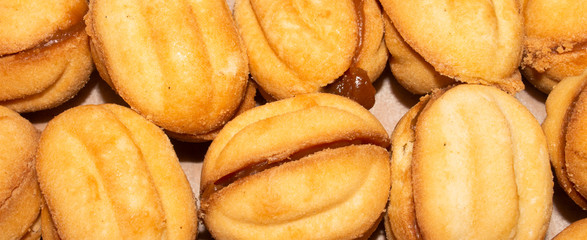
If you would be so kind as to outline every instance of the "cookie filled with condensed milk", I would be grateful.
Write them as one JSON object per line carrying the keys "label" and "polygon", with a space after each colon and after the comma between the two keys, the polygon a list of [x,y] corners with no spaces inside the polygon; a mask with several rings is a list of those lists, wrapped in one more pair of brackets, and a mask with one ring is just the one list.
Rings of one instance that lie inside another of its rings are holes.
{"label": "cookie filled with condensed milk", "polygon": [[524,1],[523,10],[525,35],[524,46],[524,57],[522,63],[522,72],[527,80],[544,93],[550,93],[555,85],[565,78],[580,75],[587,67],[587,20],[585,12],[587,12],[587,1],[560,1],[536,0]]}
{"label": "cookie filled with condensed milk", "polygon": [[333,93],[351,98],[369,109],[374,103],[374,95],[376,91],[372,84],[384,70],[388,55],[383,39],[383,20],[377,1],[371,0],[290,1],[244,0],[238,0],[235,4],[235,19],[247,48],[252,77],[259,85],[265,98],[271,100],[282,99],[304,93],[323,92]]}
{"label": "cookie filled with condensed milk", "polygon": [[388,239],[488,239],[543,239],[547,231],[552,211],[553,183],[545,137],[537,120],[516,98],[494,87],[470,84],[462,84],[451,88],[438,90],[426,96],[403,116],[392,133],[391,179],[392,183],[389,205],[386,214],[386,230]]}
{"label": "cookie filled with condensed milk", "polygon": [[239,111],[239,107],[251,108],[255,101],[244,101],[254,97],[255,90],[248,84],[248,62],[245,50],[231,16],[227,3],[223,0],[203,1],[146,1],[126,0],[122,1],[104,0],[91,0],[89,13],[85,19],[92,46],[93,56],[100,74],[129,105],[134,110],[164,129],[178,135],[180,139],[196,141],[206,141],[212,139],[217,131]]}
{"label": "cookie filled with condensed milk", "polygon": [[552,165],[559,185],[563,188],[566,194],[579,206],[583,209],[587,210],[587,168],[585,165],[587,157],[587,70],[580,75],[565,78],[554,86],[547,99],[545,104],[546,110],[546,117],[542,125],[548,141],[548,148]]}
{"label": "cookie filled with condensed milk", "polygon": [[40,227],[40,222],[41,196],[35,172],[35,153],[37,149],[40,134],[30,122],[15,112],[5,107],[0,106],[0,199],[0,226],[2,239],[28,239],[30,240],[39,239],[41,234]]}
{"label": "cookie filled with condensed milk", "polygon": [[90,53],[89,40],[84,28],[83,17],[87,11],[88,7],[86,0],[70,0],[46,1],[32,0],[18,1],[2,0],[0,10],[0,80],[0,104],[18,112],[32,112],[55,107],[72,98],[87,82],[93,69],[93,65]]}
{"label": "cookie filled with condensed milk", "polygon": [[39,184],[45,202],[41,218],[43,239],[165,239],[192,240],[196,238],[197,230],[196,201],[190,185],[169,139],[161,129],[131,109],[113,104],[85,105],[69,109],[53,118],[42,133],[36,157],[36,167]]}
{"label": "cookie filled with condensed milk", "polygon": [[424,94],[457,82],[481,84],[496,86],[510,93],[520,92],[524,87],[518,68],[522,59],[523,27],[519,1],[512,0],[486,1],[477,0],[458,2],[443,0],[421,1],[381,0],[381,5],[390,20],[386,27],[386,43],[391,54],[390,65],[393,74],[400,84],[413,93]]}
{"label": "cookie filled with condensed milk", "polygon": [[379,223],[389,195],[389,137],[381,123],[368,111],[356,102],[341,96],[323,93],[312,93],[276,101],[250,110],[238,116],[224,127],[210,146],[203,163],[200,187],[201,211],[207,228],[215,239],[353,239],[369,237]]}

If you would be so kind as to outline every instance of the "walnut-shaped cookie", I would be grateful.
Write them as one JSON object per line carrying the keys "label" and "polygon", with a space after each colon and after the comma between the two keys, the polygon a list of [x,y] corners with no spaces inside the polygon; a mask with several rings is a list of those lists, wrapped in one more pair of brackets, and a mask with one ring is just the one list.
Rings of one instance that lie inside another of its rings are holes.
{"label": "walnut-shaped cookie", "polygon": [[559,184],[574,202],[582,208],[587,210],[587,126],[587,69],[582,75],[566,78],[556,85],[550,93],[546,101],[546,117],[542,125],[548,141],[548,148],[553,168]]}
{"label": "walnut-shaped cookie", "polygon": [[403,40],[391,22],[387,14],[384,13],[385,33],[384,37],[388,51],[390,52],[389,63],[390,68],[395,80],[403,87],[411,93],[420,95],[428,93],[435,89],[443,88],[457,82],[453,79],[443,75],[436,71],[433,66],[429,63]]}
{"label": "walnut-shaped cookie", "polygon": [[197,233],[196,203],[192,190],[169,140],[162,130],[132,110],[118,105],[107,104],[78,106],[63,112],[50,121],[41,135],[36,162],[38,180],[47,207],[42,218],[43,239],[179,239],[194,240]]}
{"label": "walnut-shaped cookie", "polygon": [[388,239],[475,239],[479,237],[486,239],[543,239],[546,233],[552,210],[553,182],[548,156],[545,137],[539,124],[532,114],[512,96],[494,87],[470,84],[463,84],[447,89],[437,90],[424,98],[404,115],[392,133],[392,158],[391,171],[392,183],[388,208],[385,222]]}
{"label": "walnut-shaped cookie", "polygon": [[424,1],[381,0],[382,7],[391,20],[391,24],[386,28],[386,41],[391,54],[390,65],[396,79],[410,91],[419,94],[430,92],[436,88],[448,86],[454,80],[467,83],[476,83],[496,86],[510,93],[518,92],[524,88],[518,68],[522,55],[523,28],[518,1],[514,0],[486,1],[477,0],[456,2],[444,0]]}
{"label": "walnut-shaped cookie", "polygon": [[40,215],[41,199],[41,194],[37,182],[35,173],[34,162],[35,153],[38,145],[39,133],[29,121],[22,117],[17,113],[5,107],[0,106],[0,219],[1,239],[39,239],[41,234],[38,220]]}
{"label": "walnut-shaped cookie", "polygon": [[87,2],[83,0],[64,0],[52,1],[28,0],[20,1],[2,0],[0,10],[0,104],[18,112],[32,112],[55,107],[72,98],[87,82],[93,69],[93,65],[90,53],[89,39],[84,29],[84,24],[82,19],[88,8]]}
{"label": "walnut-shaped cookie", "polygon": [[354,239],[369,236],[379,223],[389,195],[390,174],[389,169],[388,135],[379,121],[367,110],[348,98],[326,93],[312,93],[272,102],[243,113],[227,124],[212,143],[203,162],[201,185],[201,212],[207,228],[215,239]]}
{"label": "walnut-shaped cookie", "polygon": [[254,98],[254,90],[246,97],[248,82],[248,62],[246,53],[226,2],[222,0],[202,1],[180,1],[92,0],[86,20],[88,33],[91,39],[94,60],[102,78],[135,110],[148,119],[168,131],[178,134],[182,140],[203,141],[211,140],[216,134],[211,134],[219,129],[235,115],[245,100]]}
{"label": "walnut-shaped cookie", "polygon": [[549,93],[556,84],[566,77],[579,76],[587,67],[587,14],[587,2],[569,0],[559,1],[537,0],[526,0],[522,9],[526,37],[524,43],[524,57],[522,63],[524,77],[544,93]]}
{"label": "walnut-shaped cookie", "polygon": [[250,65],[251,75],[263,91],[266,99],[282,99],[305,93],[321,92],[329,92],[351,97],[369,109],[374,103],[375,88],[370,84],[377,79],[385,67],[388,55],[383,39],[384,28],[381,11],[375,0],[355,0],[301,1],[281,0],[277,1],[259,0],[236,0],[234,13],[237,24],[247,48]]}

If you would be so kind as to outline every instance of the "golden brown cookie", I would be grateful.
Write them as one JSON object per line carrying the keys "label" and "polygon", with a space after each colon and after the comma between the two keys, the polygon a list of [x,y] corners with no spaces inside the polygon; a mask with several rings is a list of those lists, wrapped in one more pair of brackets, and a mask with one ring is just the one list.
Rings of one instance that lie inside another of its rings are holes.
{"label": "golden brown cookie", "polygon": [[40,239],[40,233],[39,228],[35,224],[40,215],[41,195],[35,174],[34,163],[35,152],[38,145],[39,133],[29,121],[23,118],[17,113],[7,108],[0,106],[0,201],[0,228],[1,230],[0,239]]}
{"label": "golden brown cookie", "polygon": [[35,0],[23,0],[17,1],[3,0],[0,10],[1,21],[0,42],[0,55],[10,54],[33,48],[38,45],[51,38],[57,32],[68,29],[80,22],[87,10],[87,3],[83,0],[58,0],[50,2]]}
{"label": "golden brown cookie", "polygon": [[368,237],[377,225],[382,214],[389,194],[389,153],[386,149],[389,145],[388,135],[382,125],[372,114],[355,102],[340,96],[323,93],[301,95],[267,104],[245,112],[227,124],[212,143],[203,162],[201,185],[201,211],[207,228],[216,239],[352,239],[360,237]]}
{"label": "golden brown cookie", "polygon": [[389,62],[390,68],[396,81],[406,89],[412,93],[422,95],[430,92],[434,89],[443,88],[455,83],[455,80],[446,76],[442,75],[435,70],[433,66],[429,63],[403,40],[391,22],[387,14],[384,14],[385,26],[385,33],[384,37],[387,48],[390,53]]}
{"label": "golden brown cookie", "polygon": [[572,240],[587,239],[587,219],[584,219],[577,221],[568,226],[554,237],[553,240]]}
{"label": "golden brown cookie", "polygon": [[524,43],[524,56],[522,64],[524,77],[541,91],[549,93],[558,82],[567,77],[580,75],[587,67],[587,18],[585,12],[587,12],[587,2],[570,0],[559,1],[537,0],[526,0],[523,7],[524,25],[526,37]]}
{"label": "golden brown cookie", "polygon": [[546,117],[542,125],[548,141],[548,148],[552,164],[559,184],[576,204],[582,208],[587,210],[587,176],[586,172],[587,154],[587,69],[582,75],[566,78],[556,85],[550,93],[546,101]]}
{"label": "golden brown cookie", "polygon": [[83,0],[61,0],[49,3],[37,0],[27,0],[25,1],[3,1],[3,5],[0,9],[0,80],[0,104],[18,112],[29,112],[43,110],[57,106],[73,97],[87,82],[93,69],[93,65],[90,54],[89,42],[82,19],[87,10],[87,2]]}
{"label": "golden brown cookie", "polygon": [[232,19],[228,6],[224,0],[204,1],[164,1],[150,2],[131,0],[120,1],[108,0],[92,0],[86,20],[87,29],[91,39],[95,60],[101,75],[132,108],[160,127],[175,133],[194,135],[194,139],[201,135],[206,135],[220,128],[233,117],[244,98],[248,79],[248,64],[245,50]]}
{"label": "golden brown cookie", "polygon": [[[175,139],[186,142],[199,142],[210,141],[214,139],[217,135],[221,128],[220,128],[211,132],[201,135],[183,134],[167,131],[166,132],[167,135]],[[250,81],[247,84],[247,89],[243,100],[237,110],[235,116],[240,114],[256,106],[255,95],[256,97],[256,86],[254,82]]]}
{"label": "golden brown cookie", "polygon": [[371,85],[383,71],[388,57],[383,40],[383,22],[381,12],[376,1],[370,0],[317,1],[313,2],[252,0],[237,0],[234,13],[237,24],[247,48],[252,76],[265,93],[267,99],[282,99],[300,94],[323,91],[336,92],[353,98],[354,92],[351,88],[358,88],[357,92],[366,92],[354,98],[364,105],[372,105],[371,99],[375,92]]}
{"label": "golden brown cookie", "polygon": [[436,91],[425,97],[402,118],[392,134],[391,194],[386,217],[386,230],[388,239],[475,239],[481,236],[485,239],[541,239],[545,236],[552,210],[553,183],[546,147],[546,140],[539,124],[531,113],[512,96],[494,87],[469,84],[463,84],[444,90]]}
{"label": "golden brown cookie", "polygon": [[[36,165],[39,182],[52,224],[60,239],[195,239],[197,232],[197,223],[195,199],[190,186],[169,140],[162,130],[130,109],[113,104],[80,106],[67,110],[50,121],[41,136]],[[47,217],[43,217],[45,227]]]}
{"label": "golden brown cookie", "polygon": [[[524,88],[518,68],[521,58],[523,34],[522,21],[519,11],[518,1],[510,0],[492,1],[492,2],[476,0],[474,1],[456,2],[444,0],[422,1],[382,0],[381,3],[392,22],[400,37],[397,41],[405,42],[416,53],[403,53],[422,57],[427,62],[440,74],[461,82],[470,83],[477,83],[496,86],[510,93],[518,92]],[[422,81],[427,83],[431,81],[428,74]],[[402,51],[412,51],[401,46],[397,46]],[[421,63],[422,67],[427,68],[426,64]],[[430,71],[425,69],[420,71]]]}

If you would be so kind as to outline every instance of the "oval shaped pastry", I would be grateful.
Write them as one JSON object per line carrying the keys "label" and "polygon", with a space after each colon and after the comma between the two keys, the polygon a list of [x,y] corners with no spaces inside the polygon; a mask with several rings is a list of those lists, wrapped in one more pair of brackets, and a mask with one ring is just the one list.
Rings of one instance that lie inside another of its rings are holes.
{"label": "oval shaped pastry", "polygon": [[513,97],[494,87],[468,84],[462,84],[449,89],[436,91],[424,98],[404,115],[392,134],[392,185],[386,223],[387,236],[391,239],[475,239],[479,237],[486,239],[541,239],[545,236],[552,210],[553,184],[545,138],[539,124],[531,113]]}
{"label": "oval shaped pastry", "polygon": [[90,10],[86,18],[96,63],[101,75],[132,108],[159,126],[181,135],[193,135],[196,139],[220,128],[232,118],[243,101],[248,79],[248,64],[245,51],[226,2],[221,0],[207,1],[162,1],[150,2],[131,0],[120,1],[108,0],[92,0],[90,4]]}
{"label": "oval shaped pastry", "polygon": [[440,74],[461,82],[494,85],[510,93],[518,92],[524,88],[518,68],[521,60],[523,34],[522,19],[519,10],[518,1],[512,0],[486,1],[477,0],[456,2],[445,0],[425,1],[381,0],[382,5],[402,39]]}
{"label": "oval shaped pastry", "polygon": [[556,85],[550,93],[545,103],[546,109],[546,117],[542,125],[548,141],[548,148],[552,164],[559,184],[576,204],[587,211],[587,173],[585,175],[587,159],[587,120],[587,69],[582,75],[566,78]]}
{"label": "oval shaped pastry", "polygon": [[266,94],[266,99],[282,99],[304,93],[328,91],[350,97],[366,105],[372,105],[369,99],[376,93],[370,83],[376,80],[383,70],[387,59],[387,54],[383,40],[383,24],[380,10],[375,0],[313,1],[315,2],[282,0],[278,1],[256,0],[238,0],[235,4],[234,16],[247,48],[252,76]]}
{"label": "oval shaped pastry", "polygon": [[31,112],[56,107],[73,97],[87,82],[93,69],[93,65],[90,54],[89,42],[82,19],[87,10],[87,2],[82,0],[70,0],[47,3],[44,1],[32,0],[24,1],[3,1],[3,6],[0,10],[0,78],[0,104],[18,112]]}
{"label": "oval shaped pastry", "polygon": [[522,11],[524,18],[524,25],[526,37],[524,43],[524,56],[522,64],[524,77],[543,92],[549,93],[556,84],[566,77],[579,76],[587,67],[587,18],[585,12],[587,12],[587,2],[568,0],[555,2],[546,0],[526,0]]}
{"label": "oval shaped pastry", "polygon": [[195,239],[197,232],[197,221],[195,200],[190,186],[169,140],[162,130],[130,109],[112,104],[89,105],[72,108],[60,114],[49,122],[41,137],[36,164],[38,179],[50,218],[43,217],[43,239],[45,236],[46,226],[54,226],[56,230],[48,233],[58,234],[59,239]]}
{"label": "oval shaped pastry", "polygon": [[387,201],[389,190],[389,154],[386,149],[389,145],[388,135],[379,121],[370,113],[358,104],[344,97],[323,93],[301,95],[267,104],[245,112],[227,124],[212,143],[203,162],[201,185],[201,209],[206,226],[215,239],[352,239],[369,236],[376,227]]}
{"label": "oval shaped pastry", "polygon": [[587,239],[587,219],[583,219],[572,223],[554,237],[553,240],[570,240],[583,239]]}
{"label": "oval shaped pastry", "polygon": [[407,90],[412,93],[422,95],[430,92],[435,89],[443,88],[455,83],[455,80],[446,76],[442,75],[436,71],[432,65],[428,62],[405,42],[393,25],[387,14],[384,14],[385,32],[384,38],[387,48],[391,55],[389,59],[389,65],[395,80]]}
{"label": "oval shaped pastry", "polygon": [[35,153],[38,145],[39,133],[29,121],[23,118],[17,113],[7,108],[0,106],[0,147],[0,197],[0,228],[1,230],[0,239],[40,239],[40,228],[36,223],[40,215],[41,200],[41,196],[35,173],[34,162]]}

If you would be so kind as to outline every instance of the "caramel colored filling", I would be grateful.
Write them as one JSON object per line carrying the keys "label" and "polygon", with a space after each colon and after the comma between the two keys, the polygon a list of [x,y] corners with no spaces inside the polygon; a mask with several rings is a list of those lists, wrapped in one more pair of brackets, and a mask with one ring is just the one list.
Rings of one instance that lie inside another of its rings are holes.
{"label": "caramel colored filling", "polygon": [[330,84],[325,87],[325,92],[331,93],[347,97],[357,102],[367,109],[372,108],[375,102],[375,96],[376,90],[371,83],[366,71],[360,68],[354,67],[356,66],[351,66],[342,76],[334,82]]}
{"label": "caramel colored filling", "polygon": [[201,194],[201,199],[204,201],[208,199],[212,194],[226,187],[240,179],[251,176],[271,168],[276,167],[289,162],[295,161],[312,154],[327,149],[339,148],[352,145],[370,144],[381,145],[371,140],[354,139],[356,140],[342,140],[330,143],[320,144],[303,149],[295,153],[284,159],[276,161],[271,163],[267,160],[263,160],[240,169],[224,176],[205,188]]}
{"label": "caramel colored filling", "polygon": [[42,47],[47,47],[63,41],[73,36],[78,32],[84,29],[85,28],[85,24],[81,21],[67,29],[58,31],[50,38],[48,39],[43,43],[38,46]]}
{"label": "caramel colored filling", "polygon": [[347,71],[339,78],[325,87],[323,90],[324,92],[331,93],[347,97],[357,102],[367,109],[370,109],[375,104],[375,95],[376,91],[369,78],[366,71],[358,67],[357,64],[360,53],[363,47],[364,37],[364,33],[365,15],[363,5],[364,5],[363,0],[354,0],[356,15],[357,13],[358,39],[351,65]]}
{"label": "caramel colored filling", "polygon": [[79,33],[79,32],[84,30],[85,24],[81,21],[67,29],[57,31],[49,38],[35,47],[19,52],[2,56],[0,57],[4,57],[14,55],[20,60],[27,60],[35,56],[40,51],[42,51],[63,42]]}

